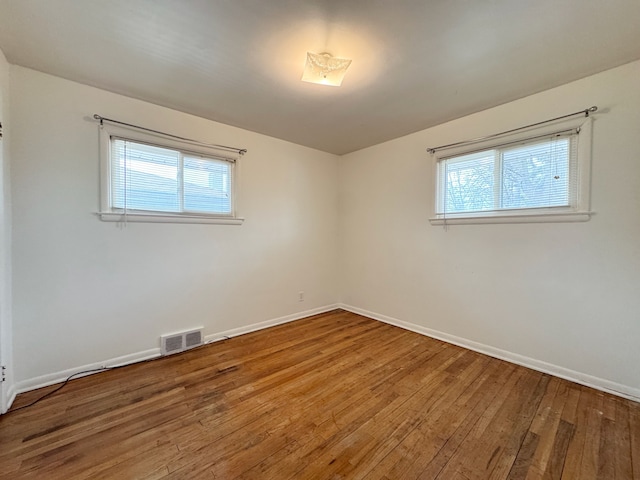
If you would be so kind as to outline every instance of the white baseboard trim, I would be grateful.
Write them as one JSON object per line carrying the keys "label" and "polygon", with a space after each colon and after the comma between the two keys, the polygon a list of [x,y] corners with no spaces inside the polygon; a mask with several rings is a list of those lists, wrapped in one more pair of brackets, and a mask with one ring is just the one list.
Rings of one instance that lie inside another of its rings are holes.
{"label": "white baseboard trim", "polygon": [[96,371],[77,376],[77,378],[99,372],[106,367],[113,367],[135,363],[146,360],[159,357],[160,355],[160,348],[155,348],[144,351],[113,358],[100,362],[96,362],[48,374],[17,382],[16,387],[16,393],[18,394],[66,381],[69,376],[92,370]]}
{"label": "white baseboard trim", "polygon": [[6,404],[6,409],[2,411],[0,411],[0,415],[6,413],[13,403],[16,397],[17,393],[15,387],[12,383],[8,388],[6,394],[7,401]]}
{"label": "white baseboard trim", "polygon": [[[101,368],[121,366],[156,358],[161,356],[160,347],[109,359],[104,361],[91,363],[61,371],[47,374],[18,382],[9,389],[7,408],[9,409],[18,394],[55,384],[64,382],[69,376],[93,369],[97,371],[78,376],[77,378],[99,372]],[[340,308],[338,304],[332,304],[261,322],[213,334],[204,336],[205,343],[210,343],[297,320],[322,313],[328,312]]]}
{"label": "white baseboard trim", "polygon": [[640,389],[621,384],[539,360],[459,337],[408,322],[372,312],[346,304],[340,304],[341,309],[408,330],[493,357],[561,378],[602,391],[635,401],[640,403]]}
{"label": "white baseboard trim", "polygon": [[205,338],[205,343],[210,343],[256,331],[282,324],[298,320],[315,315],[327,312],[341,308],[338,303],[312,309],[281,317],[252,324],[214,334],[206,335]]}

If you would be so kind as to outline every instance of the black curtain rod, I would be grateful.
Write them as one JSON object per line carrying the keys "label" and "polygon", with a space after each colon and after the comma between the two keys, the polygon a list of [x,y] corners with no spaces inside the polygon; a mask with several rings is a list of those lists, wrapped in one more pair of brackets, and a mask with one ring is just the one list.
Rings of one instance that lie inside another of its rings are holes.
{"label": "black curtain rod", "polygon": [[247,149],[239,149],[239,148],[216,144],[212,144],[199,141],[171,134],[151,129],[127,123],[104,117],[94,113],[93,118],[100,121],[101,126],[105,122],[107,122],[122,125],[150,132],[172,138],[204,146],[236,152],[241,155],[247,154]]}
{"label": "black curtain rod", "polygon": [[587,117],[598,110],[597,106],[592,106],[592,107],[572,113],[547,120],[531,124],[521,127],[486,136],[473,139],[440,146],[426,149],[428,150],[426,151],[432,154],[439,150],[451,147],[470,144],[500,136],[537,126],[553,122],[562,119],[579,115],[583,115]]}

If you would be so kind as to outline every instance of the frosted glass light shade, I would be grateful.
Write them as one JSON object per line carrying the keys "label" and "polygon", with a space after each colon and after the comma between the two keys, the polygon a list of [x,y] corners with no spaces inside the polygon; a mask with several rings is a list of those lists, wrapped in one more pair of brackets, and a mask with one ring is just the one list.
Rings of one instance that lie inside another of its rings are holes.
{"label": "frosted glass light shade", "polygon": [[335,86],[340,86],[345,75],[347,68],[351,65],[352,60],[333,57],[327,53],[322,53],[318,54],[307,52],[307,57],[302,80],[306,82]]}

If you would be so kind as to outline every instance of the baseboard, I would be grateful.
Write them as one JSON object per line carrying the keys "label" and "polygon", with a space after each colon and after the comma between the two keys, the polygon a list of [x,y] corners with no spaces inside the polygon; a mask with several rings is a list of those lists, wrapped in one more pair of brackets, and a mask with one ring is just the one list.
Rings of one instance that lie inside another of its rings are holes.
{"label": "baseboard", "polygon": [[205,343],[209,343],[260,330],[274,326],[298,320],[315,315],[327,312],[341,308],[338,304],[332,304],[281,317],[252,324],[214,334],[206,335],[205,338]]}
{"label": "baseboard", "polygon": [[[640,401],[640,390],[604,379],[524,356],[418,325],[345,304],[334,304],[305,311],[205,336],[205,344],[256,331],[334,310],[338,308],[424,335],[503,360],[574,382],[635,401]],[[18,382],[9,388],[7,394],[8,399],[7,408],[10,408],[17,395],[22,393],[62,382],[72,375],[89,370],[135,363],[160,356],[160,347],[102,361],[84,365]]]}
{"label": "baseboard", "polygon": [[[160,347],[139,352],[98,362],[87,364],[21,381],[12,386],[13,396],[9,396],[8,409],[10,407],[17,394],[37,389],[62,382],[72,375],[91,370],[98,370],[102,368],[120,366],[160,357],[161,353]],[[334,304],[308,310],[285,316],[252,324],[245,326],[205,336],[205,344],[244,334],[308,317],[340,308],[338,304]],[[99,372],[95,371],[81,376],[88,375]]]}
{"label": "baseboard", "polygon": [[415,324],[372,312],[349,305],[340,304],[341,309],[408,330],[493,357],[561,378],[602,391],[635,401],[640,403],[640,389],[621,384],[532,358],[466,339]]}
{"label": "baseboard", "polygon": [[65,370],[52,373],[17,382],[16,387],[16,393],[18,394],[56,384],[65,381],[69,376],[77,374],[87,371],[96,370],[96,371],[77,376],[76,378],[96,373],[101,369],[107,367],[112,367],[130,364],[159,357],[160,355],[160,348],[155,348],[144,351],[113,358],[104,361],[87,364]]}
{"label": "baseboard", "polygon": [[0,412],[0,414],[3,414],[10,409],[17,395],[17,392],[15,387],[12,383],[8,388],[6,394],[7,397],[6,410]]}

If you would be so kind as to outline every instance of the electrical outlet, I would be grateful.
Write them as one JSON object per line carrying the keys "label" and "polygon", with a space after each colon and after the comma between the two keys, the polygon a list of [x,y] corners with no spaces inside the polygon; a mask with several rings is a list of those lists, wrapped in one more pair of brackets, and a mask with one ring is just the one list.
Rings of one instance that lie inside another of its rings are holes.
{"label": "electrical outlet", "polygon": [[304,300],[304,291],[300,291],[298,295],[298,300],[299,302],[303,302]]}

